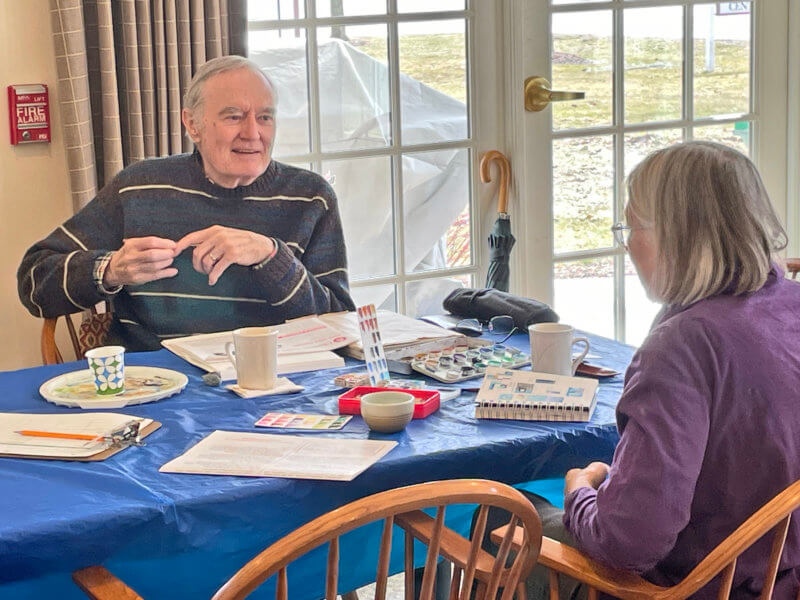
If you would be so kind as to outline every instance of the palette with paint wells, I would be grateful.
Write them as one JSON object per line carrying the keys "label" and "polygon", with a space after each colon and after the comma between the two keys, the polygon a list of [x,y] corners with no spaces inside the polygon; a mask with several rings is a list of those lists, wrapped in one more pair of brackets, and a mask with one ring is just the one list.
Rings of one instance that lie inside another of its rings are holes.
{"label": "palette with paint wells", "polygon": [[531,364],[530,356],[515,348],[501,344],[492,344],[476,348],[465,345],[458,345],[440,350],[417,354],[411,359],[411,369],[445,383],[455,383],[484,376],[488,367],[500,367],[508,369],[514,369]]}

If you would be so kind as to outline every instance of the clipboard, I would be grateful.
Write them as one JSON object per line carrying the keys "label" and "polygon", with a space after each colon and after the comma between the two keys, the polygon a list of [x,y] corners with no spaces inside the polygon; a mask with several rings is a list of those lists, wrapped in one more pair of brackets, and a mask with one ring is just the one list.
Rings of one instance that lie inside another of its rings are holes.
{"label": "clipboard", "polygon": [[[101,444],[96,452],[87,456],[72,456],[61,454],[54,452],[50,454],[43,452],[28,453],[10,452],[4,452],[0,451],[0,457],[48,460],[56,460],[86,462],[102,461],[128,447],[134,445],[143,445],[139,441],[152,433],[161,427],[162,423],[155,421],[150,421],[146,426],[140,429],[134,429],[135,437],[123,437],[111,442],[111,444]],[[133,428],[129,426],[126,430]]]}
{"label": "clipboard", "polygon": [[[46,460],[52,460],[71,461],[86,462],[101,461],[133,445],[134,444],[117,444],[104,449],[95,454],[88,457],[73,457],[51,456],[34,455],[12,454],[0,453],[0,458],[4,457]],[[140,438],[144,438],[161,427],[163,423],[153,421],[139,432]]]}

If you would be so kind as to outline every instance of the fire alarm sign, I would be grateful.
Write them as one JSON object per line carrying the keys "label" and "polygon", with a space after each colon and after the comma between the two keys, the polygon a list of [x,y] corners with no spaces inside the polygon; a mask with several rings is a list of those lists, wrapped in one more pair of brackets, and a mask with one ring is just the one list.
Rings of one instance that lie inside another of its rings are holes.
{"label": "fire alarm sign", "polygon": [[27,85],[8,85],[9,112],[11,144],[16,144],[32,142],[51,142],[48,87],[43,84],[31,84]]}

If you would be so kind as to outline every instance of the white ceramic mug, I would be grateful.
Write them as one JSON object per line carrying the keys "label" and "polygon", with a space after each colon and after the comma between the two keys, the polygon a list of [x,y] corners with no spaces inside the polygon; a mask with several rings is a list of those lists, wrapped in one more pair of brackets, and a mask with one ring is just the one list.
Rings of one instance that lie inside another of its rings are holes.
{"label": "white ceramic mug", "polygon": [[[572,376],[589,351],[589,340],[584,337],[574,337],[574,328],[569,325],[557,323],[540,323],[529,326],[529,333],[531,348],[532,371],[561,375]],[[582,353],[573,360],[572,356],[572,348],[574,344],[579,342],[585,345]]]}
{"label": "white ceramic mug", "polygon": [[238,329],[233,331],[233,342],[226,343],[226,353],[236,369],[237,375],[237,384],[242,388],[264,390],[274,388],[277,377],[277,347],[278,333],[277,329],[268,327],[248,327]]}

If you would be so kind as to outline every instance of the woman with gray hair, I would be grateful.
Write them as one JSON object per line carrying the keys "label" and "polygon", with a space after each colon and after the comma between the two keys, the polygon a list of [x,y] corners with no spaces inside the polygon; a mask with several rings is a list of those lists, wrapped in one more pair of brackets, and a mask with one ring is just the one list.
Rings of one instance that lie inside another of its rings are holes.
{"label": "woman with gray hair", "polygon": [[[631,570],[660,585],[671,585],[683,579],[703,557],[772,497],[800,477],[800,409],[800,285],[784,278],[774,254],[786,246],[786,237],[752,161],[737,151],[716,143],[692,142],[664,148],[648,156],[628,177],[627,223],[612,227],[620,243],[625,246],[650,297],[665,304],[629,367],[616,413],[620,438],[611,465],[596,463],[566,473],[564,514],[539,497],[531,498],[542,516],[546,535],[568,542],[609,566]],[[770,539],[762,539],[738,559],[731,598],[757,598],[770,550]],[[800,584],[800,521],[790,525],[773,598],[795,598]],[[547,598],[546,577],[529,579],[529,598]],[[582,597],[576,581],[563,583],[561,598]],[[692,597],[716,598],[718,578]]]}

